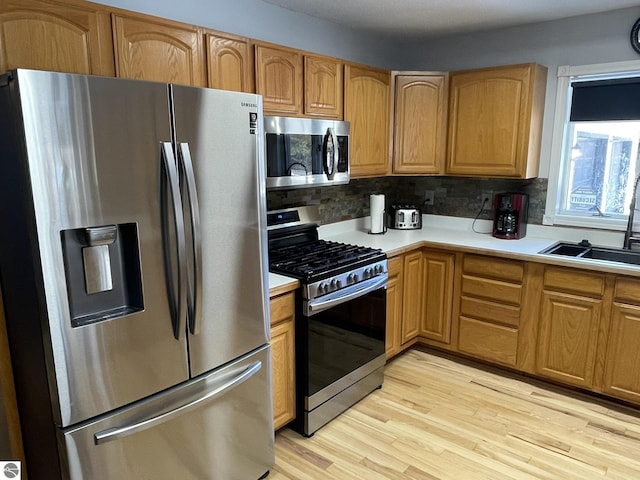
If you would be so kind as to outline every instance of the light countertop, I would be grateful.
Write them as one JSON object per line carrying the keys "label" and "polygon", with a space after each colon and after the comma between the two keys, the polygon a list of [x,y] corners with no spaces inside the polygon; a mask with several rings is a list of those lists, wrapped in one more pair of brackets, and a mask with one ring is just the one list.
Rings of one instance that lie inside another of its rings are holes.
{"label": "light countertop", "polygon": [[[594,245],[612,247],[620,247],[623,242],[623,232],[602,231],[585,229],[528,225],[526,237],[518,240],[508,240],[493,238],[490,233],[492,223],[487,220],[478,220],[473,227],[473,219],[431,215],[423,215],[423,227],[419,230],[389,230],[384,234],[373,235],[368,233],[370,226],[370,218],[366,217],[321,226],[319,230],[320,238],[340,242],[382,249],[390,257],[421,247],[441,248],[551,264],[576,268],[636,276],[640,276],[640,266],[607,261],[540,254],[539,252],[559,241],[579,242],[584,238]],[[297,284],[292,287],[292,279],[280,275],[270,274],[270,288],[273,296],[274,288],[297,288]]]}

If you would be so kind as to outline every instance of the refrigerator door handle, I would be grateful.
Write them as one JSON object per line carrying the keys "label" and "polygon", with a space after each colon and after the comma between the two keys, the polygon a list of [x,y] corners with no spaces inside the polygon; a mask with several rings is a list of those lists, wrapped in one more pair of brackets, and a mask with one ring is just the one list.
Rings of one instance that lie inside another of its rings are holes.
{"label": "refrigerator door handle", "polygon": [[199,208],[193,164],[188,143],[178,143],[179,162],[181,170],[186,180],[186,188],[189,205],[189,210],[191,229],[192,248],[190,254],[190,263],[188,283],[189,287],[187,299],[188,303],[188,326],[191,333],[195,335],[200,334],[200,327],[202,311],[202,257],[201,230]]}
{"label": "refrigerator door handle", "polygon": [[249,379],[254,375],[259,372],[262,367],[262,361],[256,361],[251,364],[241,373],[230,380],[212,389],[205,395],[161,414],[124,427],[116,427],[107,429],[94,434],[94,441],[95,445],[101,445],[136,433],[161,424],[166,422],[193,409],[222,396]]}
{"label": "refrigerator door handle", "polygon": [[[173,150],[173,145],[169,142],[161,142],[161,158],[163,175],[161,177],[161,188],[162,228],[167,287],[170,305],[174,337],[180,340],[181,333],[185,331],[185,326],[187,307],[187,299],[186,286],[187,280],[185,260],[186,254],[184,223],[178,173]],[[170,215],[167,209],[167,180],[169,185],[173,220],[175,232],[176,254],[177,295],[173,282],[174,269],[172,267],[169,227],[168,223]]]}

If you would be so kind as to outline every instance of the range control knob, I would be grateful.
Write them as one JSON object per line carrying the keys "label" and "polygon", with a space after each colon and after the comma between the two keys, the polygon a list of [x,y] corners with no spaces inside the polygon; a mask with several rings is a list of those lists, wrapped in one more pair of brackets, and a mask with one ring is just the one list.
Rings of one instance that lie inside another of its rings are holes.
{"label": "range control knob", "polygon": [[332,279],[330,283],[331,292],[332,291],[334,291],[338,289],[339,288],[338,281],[337,281],[334,279]]}
{"label": "range control knob", "polygon": [[364,279],[368,279],[372,277],[373,273],[373,271],[371,267],[369,267],[365,269],[363,273],[363,277]]}
{"label": "range control knob", "polygon": [[377,265],[374,267],[375,269],[376,274],[382,274],[384,271],[384,269],[382,265]]}
{"label": "range control knob", "polygon": [[320,294],[324,294],[328,292],[328,287],[326,283],[320,283],[317,288],[318,293]]}
{"label": "range control knob", "polygon": [[357,273],[352,273],[348,275],[347,280],[347,284],[353,284],[358,282],[358,277]]}

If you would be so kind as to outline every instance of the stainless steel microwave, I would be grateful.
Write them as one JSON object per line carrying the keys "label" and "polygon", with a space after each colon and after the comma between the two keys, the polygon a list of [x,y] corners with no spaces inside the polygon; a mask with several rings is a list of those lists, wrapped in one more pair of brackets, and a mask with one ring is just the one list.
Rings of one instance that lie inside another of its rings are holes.
{"label": "stainless steel microwave", "polygon": [[347,184],[350,178],[350,168],[349,164],[350,150],[349,145],[350,123],[345,121],[339,121],[289,117],[265,116],[265,134],[267,173],[267,189],[306,187]]}

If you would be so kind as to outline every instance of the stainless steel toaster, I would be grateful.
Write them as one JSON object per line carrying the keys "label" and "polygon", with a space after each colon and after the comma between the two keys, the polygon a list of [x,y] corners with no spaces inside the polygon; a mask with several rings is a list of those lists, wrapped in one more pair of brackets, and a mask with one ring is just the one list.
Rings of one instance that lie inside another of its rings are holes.
{"label": "stainless steel toaster", "polygon": [[422,214],[420,208],[413,205],[399,204],[397,205],[391,205],[389,209],[389,222],[388,227],[394,229],[422,229]]}

